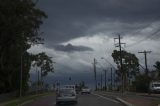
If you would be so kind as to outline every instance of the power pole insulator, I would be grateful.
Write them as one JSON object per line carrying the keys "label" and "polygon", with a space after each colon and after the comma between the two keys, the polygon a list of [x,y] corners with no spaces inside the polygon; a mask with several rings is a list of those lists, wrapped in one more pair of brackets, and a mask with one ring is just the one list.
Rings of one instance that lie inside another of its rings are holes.
{"label": "power pole insulator", "polygon": [[[124,91],[125,85],[124,81],[125,83],[124,79],[126,78],[124,78],[126,73],[123,71],[123,67],[122,58],[122,44],[126,45],[126,43],[121,43],[121,39],[122,39],[120,35],[121,34],[118,34],[118,38],[114,38],[114,43],[116,39],[118,40],[118,44],[115,44],[116,48],[117,47],[119,47],[120,57],[120,65],[121,79],[121,86],[122,94]],[[119,46],[117,46],[117,45],[118,45]]]}
{"label": "power pole insulator", "polygon": [[152,52],[150,51],[143,50],[145,51],[141,52],[137,52],[139,53],[143,53],[145,58],[145,65],[146,69],[145,67],[146,74],[148,77],[148,71],[147,58],[147,54]]}

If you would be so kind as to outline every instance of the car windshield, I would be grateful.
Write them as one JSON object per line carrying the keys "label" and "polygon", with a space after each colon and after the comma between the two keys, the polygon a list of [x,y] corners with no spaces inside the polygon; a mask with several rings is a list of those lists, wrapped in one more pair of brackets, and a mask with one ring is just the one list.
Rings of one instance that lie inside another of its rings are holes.
{"label": "car windshield", "polygon": [[160,87],[160,84],[154,84],[154,87]]}
{"label": "car windshield", "polygon": [[62,94],[73,94],[75,92],[71,89],[61,89],[60,92]]}

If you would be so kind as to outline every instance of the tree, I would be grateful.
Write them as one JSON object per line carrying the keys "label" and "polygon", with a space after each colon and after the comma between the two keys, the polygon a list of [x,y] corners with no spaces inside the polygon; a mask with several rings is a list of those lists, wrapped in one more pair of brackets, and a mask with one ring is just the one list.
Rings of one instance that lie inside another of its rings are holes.
{"label": "tree", "polygon": [[84,81],[81,81],[79,84],[80,89],[83,90],[81,89],[86,87],[86,86]]}
{"label": "tree", "polygon": [[160,80],[160,62],[158,61],[157,61],[154,66],[155,67],[158,74],[158,77],[157,75],[158,78],[156,78]]}
{"label": "tree", "polygon": [[22,64],[23,68],[23,90],[25,90],[29,76],[30,65],[31,63],[31,58],[30,60],[31,55],[27,52],[25,51],[30,48],[32,44],[35,44],[42,41],[44,39],[42,39],[37,35],[39,35],[39,31],[38,30],[40,26],[43,22],[42,19],[47,18],[46,14],[42,11],[36,8],[36,3],[35,3],[31,0],[0,0],[0,74],[0,93],[5,92],[18,91],[19,89],[20,73],[21,59],[22,56],[23,60]]}
{"label": "tree", "polygon": [[33,66],[36,66],[40,68],[40,79],[41,77],[40,81],[37,82],[38,86],[40,86],[41,85],[42,87],[43,83],[43,77],[44,77],[50,72],[54,72],[53,62],[54,63],[51,59],[52,58],[48,56],[44,53],[46,52],[41,52],[43,53],[40,53],[36,55],[33,56],[33,60],[34,62]]}
{"label": "tree", "polygon": [[[123,79],[125,82],[125,88],[127,84],[127,78],[128,80],[129,76],[136,76],[139,72],[139,61],[137,57],[133,54],[125,51],[121,51],[121,58],[120,55],[120,51],[114,50],[112,54],[112,56],[114,60],[114,61],[117,65],[118,71],[116,71],[117,74],[120,78],[123,74],[124,79]],[[120,60],[122,57],[122,66],[123,68],[122,67],[123,70],[120,69]]]}
{"label": "tree", "polygon": [[133,81],[133,85],[131,86],[133,86],[135,91],[138,92],[149,92],[149,84],[151,80],[151,78],[147,75],[145,73],[140,75],[139,75],[135,77],[135,81]]}
{"label": "tree", "polygon": [[40,67],[41,71],[41,76],[43,77],[47,75],[49,71],[50,72],[54,72],[53,62],[54,63],[51,59],[52,58],[48,56],[44,53],[46,52],[42,52],[42,53],[37,54],[35,59],[36,63],[37,66]]}

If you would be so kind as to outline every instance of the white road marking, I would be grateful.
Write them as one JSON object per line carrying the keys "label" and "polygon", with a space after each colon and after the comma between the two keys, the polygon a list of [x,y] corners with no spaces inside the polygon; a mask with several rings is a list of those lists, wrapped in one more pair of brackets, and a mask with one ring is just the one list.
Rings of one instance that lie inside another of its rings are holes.
{"label": "white road marking", "polygon": [[118,97],[116,99],[120,101],[128,106],[134,106],[134,105]]}
{"label": "white road marking", "polygon": [[110,101],[115,103],[119,103],[119,102],[113,99],[105,97],[104,96],[92,93],[92,95],[94,95],[102,98]]}
{"label": "white road marking", "polygon": [[33,100],[29,100],[25,102],[23,102],[23,103],[18,105],[18,106],[22,106],[32,102],[35,100],[31,99]]}
{"label": "white road marking", "polygon": [[50,105],[51,106],[56,106],[56,102],[55,102]]}

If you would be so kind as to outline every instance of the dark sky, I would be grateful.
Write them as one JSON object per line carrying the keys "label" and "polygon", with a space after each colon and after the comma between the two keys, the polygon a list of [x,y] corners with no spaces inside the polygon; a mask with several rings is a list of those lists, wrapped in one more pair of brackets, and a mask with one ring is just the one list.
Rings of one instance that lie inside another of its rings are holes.
{"label": "dark sky", "polygon": [[[60,76],[66,75],[64,73],[76,73],[88,69],[89,73],[92,69],[92,64],[93,58],[97,58],[98,62],[106,66],[105,62],[99,58],[103,57],[107,58],[113,65],[114,63],[111,54],[114,49],[116,49],[114,46],[114,37],[117,37],[117,32],[123,37],[122,42],[126,42],[126,47],[123,48],[131,53],[135,53],[140,60],[140,64],[144,65],[144,57],[142,54],[138,54],[138,51],[149,50],[153,51],[148,56],[148,60],[149,68],[153,68],[152,67],[156,60],[160,60],[159,56],[160,54],[159,40],[160,32],[160,0],[39,0],[37,7],[46,12],[48,19],[44,20],[44,23],[41,27],[41,32],[45,32],[42,36],[45,40],[45,44],[40,46],[34,46],[30,51],[34,53],[45,51],[49,55],[53,57],[53,59],[56,63],[55,71],[57,70]],[[106,67],[110,67],[109,65]]]}
{"label": "dark sky", "polygon": [[[120,31],[124,33],[129,33],[133,31],[134,30],[139,30],[149,26],[152,23],[160,20],[160,11],[159,13],[160,7],[160,1],[158,0],[39,0],[38,7],[45,11],[48,16],[48,18],[45,22],[44,26],[41,28],[44,30],[47,42],[48,43],[57,43],[66,41],[75,38],[83,36],[90,36],[97,33],[102,32],[104,33],[108,31],[119,32]],[[115,31],[113,31],[112,27],[115,27],[115,21],[120,28],[116,28]],[[93,28],[100,25],[101,24],[106,24],[106,27],[105,25],[101,28],[95,28],[97,29]]]}

